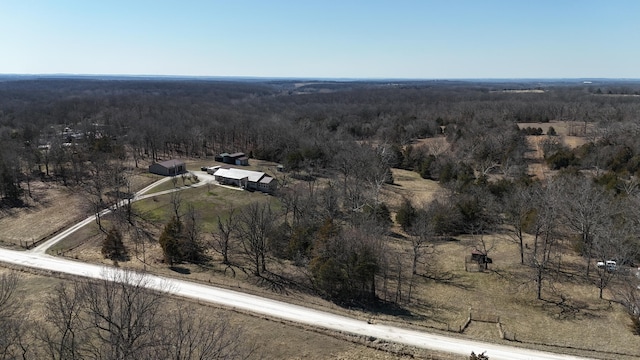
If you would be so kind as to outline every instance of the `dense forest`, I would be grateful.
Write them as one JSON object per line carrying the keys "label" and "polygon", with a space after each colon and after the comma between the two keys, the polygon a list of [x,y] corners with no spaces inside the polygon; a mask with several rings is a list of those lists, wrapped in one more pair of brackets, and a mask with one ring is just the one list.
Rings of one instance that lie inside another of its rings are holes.
{"label": "dense forest", "polygon": [[[526,89],[533,84],[501,83],[425,82],[392,84],[380,83],[321,83],[267,82],[259,83],[187,81],[107,81],[58,79],[0,82],[0,120],[2,143],[2,198],[17,202],[20,190],[33,175],[78,183],[87,174],[78,163],[102,161],[105,154],[114,157],[130,156],[136,163],[140,159],[156,160],[173,157],[206,157],[224,151],[239,149],[248,152],[255,158],[281,162],[291,169],[310,168],[324,169],[337,168],[345,153],[374,152],[376,146],[384,146],[391,152],[386,160],[391,166],[417,170],[426,178],[439,179],[444,168],[446,181],[452,168],[461,169],[467,167],[482,175],[490,171],[514,172],[515,177],[521,175],[525,165],[522,158],[525,147],[523,136],[539,129],[519,132],[516,122],[574,121],[584,125],[575,127],[575,133],[589,136],[592,141],[578,149],[571,151],[552,141],[545,143],[545,156],[554,168],[572,166],[583,169],[594,168],[633,175],[640,165],[634,117],[638,106],[634,84],[547,84],[544,93],[517,92],[518,87]],[[410,146],[413,140],[445,135],[452,150],[435,156],[436,149],[426,150]],[[87,151],[64,151],[72,145]]]}
{"label": "dense forest", "polygon": [[[402,304],[411,300],[411,277],[425,271],[420,266],[430,255],[429,244],[462,234],[479,237],[477,249],[486,258],[492,250],[481,235],[502,232],[519,244],[521,266],[529,268],[540,300],[546,287],[556,279],[563,260],[559,253],[567,248],[584,258],[582,271],[587,278],[595,278],[594,287],[601,296],[620,272],[604,271],[594,261],[613,259],[629,269],[640,261],[640,182],[640,83],[628,81],[540,81],[465,82],[461,81],[350,82],[274,80],[248,81],[92,79],[6,79],[0,82],[0,193],[3,208],[26,206],[33,181],[51,182],[80,190],[92,198],[97,211],[129,195],[127,175],[153,162],[173,158],[212,159],[217,153],[243,151],[252,158],[282,164],[291,180],[281,184],[275,196],[281,205],[277,212],[261,202],[238,210],[237,222],[218,218],[215,242],[226,263],[229,237],[243,243],[257,277],[268,269],[269,256],[288,260],[308,271],[312,291],[343,305],[369,306],[381,300]],[[394,184],[393,169],[405,169],[445,187],[448,197],[424,204],[405,199],[399,207],[385,203],[380,196],[381,188]],[[167,223],[159,239],[171,263],[203,261],[191,215],[176,210],[176,216]],[[640,301],[636,293],[623,286],[611,290],[629,311],[640,333],[637,311]],[[402,270],[385,240],[399,234],[408,242],[411,255]],[[545,167],[552,176],[541,177],[531,173],[531,137],[538,137]],[[554,124],[570,124],[568,134],[585,140],[578,146],[568,146],[560,140]],[[104,230],[110,242],[120,234]],[[534,242],[528,245],[523,234],[534,236]]]}

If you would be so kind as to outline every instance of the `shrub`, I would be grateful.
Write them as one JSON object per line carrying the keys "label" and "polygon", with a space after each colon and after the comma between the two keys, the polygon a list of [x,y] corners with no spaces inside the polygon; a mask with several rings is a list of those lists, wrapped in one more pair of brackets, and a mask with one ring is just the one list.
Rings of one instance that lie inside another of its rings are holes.
{"label": "shrub", "polygon": [[404,231],[408,231],[414,224],[417,218],[417,212],[409,200],[405,198],[402,203],[396,214],[395,218],[397,223],[401,226]]}
{"label": "shrub", "polygon": [[486,354],[485,356],[485,352],[476,355],[472,350],[470,357],[469,356],[469,360],[488,360],[489,358]]}
{"label": "shrub", "polygon": [[640,319],[637,314],[630,314],[630,316],[632,324],[630,325],[632,333],[635,335],[640,335]]}
{"label": "shrub", "polygon": [[376,223],[378,225],[387,230],[392,224],[390,212],[387,206],[384,202],[381,202],[376,205],[372,206],[367,206],[363,209]]}
{"label": "shrub", "polygon": [[569,150],[565,149],[561,149],[546,158],[546,162],[552,169],[556,170],[564,168],[571,166],[579,166],[579,161],[574,154]]}
{"label": "shrub", "polygon": [[548,128],[547,135],[550,136],[557,136],[557,133],[555,129],[551,126]]}

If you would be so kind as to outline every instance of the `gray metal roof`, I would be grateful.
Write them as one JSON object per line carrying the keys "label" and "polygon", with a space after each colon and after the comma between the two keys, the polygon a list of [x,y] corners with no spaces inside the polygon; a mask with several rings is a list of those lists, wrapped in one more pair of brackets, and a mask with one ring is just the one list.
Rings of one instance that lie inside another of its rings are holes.
{"label": "gray metal roof", "polygon": [[184,165],[185,163],[184,161],[176,159],[171,159],[173,160],[168,160],[157,163],[158,164],[166,168],[171,168],[175,167],[179,165]]}
{"label": "gray metal roof", "polygon": [[246,178],[251,182],[257,182],[261,180],[265,175],[265,173],[261,172],[240,169],[232,168],[227,169],[221,168],[214,172],[213,176],[220,176],[231,179],[240,180]]}

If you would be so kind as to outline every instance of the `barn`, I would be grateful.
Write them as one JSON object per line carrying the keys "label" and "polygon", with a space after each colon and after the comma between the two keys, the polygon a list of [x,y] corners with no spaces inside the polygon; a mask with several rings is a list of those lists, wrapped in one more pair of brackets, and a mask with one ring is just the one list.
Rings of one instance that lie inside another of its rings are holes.
{"label": "barn", "polygon": [[173,176],[185,173],[187,172],[185,162],[181,160],[173,159],[165,161],[154,163],[149,166],[149,172],[155,174],[166,176]]}

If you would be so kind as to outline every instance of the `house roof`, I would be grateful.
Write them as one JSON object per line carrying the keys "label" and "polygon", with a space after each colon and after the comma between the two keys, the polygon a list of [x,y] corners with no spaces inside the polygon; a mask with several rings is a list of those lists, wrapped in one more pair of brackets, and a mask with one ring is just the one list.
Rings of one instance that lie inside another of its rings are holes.
{"label": "house roof", "polygon": [[242,152],[238,152],[230,154],[228,156],[233,158],[237,158],[245,156],[246,155]]}
{"label": "house roof", "polygon": [[166,168],[171,168],[175,167],[179,165],[183,165],[185,164],[184,161],[175,159],[171,159],[173,160],[168,160],[157,163],[158,164]]}
{"label": "house roof", "polygon": [[231,179],[240,180],[246,178],[251,182],[257,182],[261,180],[265,175],[265,173],[261,172],[240,169],[232,168],[227,169],[221,168],[214,172],[213,176],[219,176]]}

